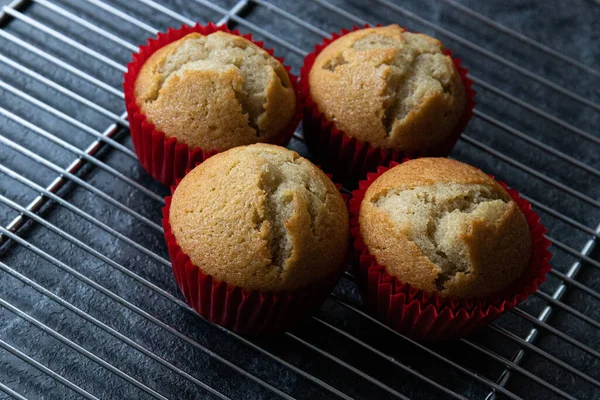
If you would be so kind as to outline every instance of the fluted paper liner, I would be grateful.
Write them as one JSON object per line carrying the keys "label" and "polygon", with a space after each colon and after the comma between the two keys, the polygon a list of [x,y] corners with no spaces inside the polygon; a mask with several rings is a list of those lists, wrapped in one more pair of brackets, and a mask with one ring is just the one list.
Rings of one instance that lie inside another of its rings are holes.
{"label": "fluted paper liner", "polygon": [[524,214],[532,236],[532,253],[529,266],[526,272],[505,290],[486,298],[476,299],[464,299],[446,298],[433,293],[417,289],[389,274],[384,266],[380,265],[368,249],[361,236],[358,216],[361,203],[369,186],[383,173],[399,163],[392,162],[389,167],[379,167],[376,173],[367,173],[367,179],[359,182],[359,188],[353,192],[349,205],[354,252],[354,265],[357,277],[357,282],[369,313],[398,332],[419,340],[445,340],[459,338],[481,328],[520,303],[536,291],[539,285],[545,281],[545,275],[551,268],[549,262],[551,255],[548,249],[550,243],[544,236],[546,229],[540,222],[540,218],[532,209],[530,204],[519,196],[518,192],[512,189],[508,189],[505,183],[497,181],[509,194]]}
{"label": "fluted paper liner", "polygon": [[[461,118],[450,135],[442,142],[432,147],[425,147],[417,151],[407,152],[395,151],[371,146],[368,142],[363,142],[352,137],[340,130],[320,112],[318,106],[311,98],[308,77],[316,58],[320,52],[332,42],[347,34],[371,26],[365,25],[362,27],[354,26],[352,30],[343,30],[339,33],[333,33],[330,38],[325,38],[322,43],[315,46],[315,51],[306,56],[301,70],[300,91],[305,103],[303,122],[303,130],[308,147],[316,161],[328,172],[333,174],[334,179],[350,187],[355,187],[358,180],[365,178],[367,172],[374,172],[378,166],[388,164],[392,161],[400,161],[404,158],[433,157],[447,156],[454,146],[471,118],[475,104],[474,100],[475,92],[472,87],[473,81],[467,77],[468,70],[461,66],[461,59],[451,57],[463,82],[467,99],[464,112]],[[452,51],[446,50],[444,54],[452,56]]]}
{"label": "fluted paper liner", "polygon": [[[254,41],[251,34],[242,34],[236,30],[231,31],[224,25],[218,26],[210,23],[205,26],[198,24],[191,26],[184,25],[179,29],[169,28],[166,33],[159,33],[156,38],[148,39],[147,44],[139,47],[139,52],[134,54],[131,62],[127,64],[127,71],[124,75],[123,89],[131,134],[136,153],[141,164],[152,177],[166,185],[175,185],[176,179],[184,176],[186,170],[191,168],[218,152],[213,149],[192,148],[174,138],[169,138],[149,122],[136,103],[134,95],[134,84],[140,70],[147,59],[159,49],[191,33],[197,32],[206,35],[218,31],[226,32],[243,37],[251,41],[264,50],[263,41]],[[302,116],[303,103],[302,96],[296,95],[296,113],[285,128],[272,144],[286,146],[293,134]],[[265,49],[270,55],[275,57],[285,67],[295,92],[298,91],[297,77],[289,73],[291,68],[285,65],[283,59],[273,56],[273,49]]]}

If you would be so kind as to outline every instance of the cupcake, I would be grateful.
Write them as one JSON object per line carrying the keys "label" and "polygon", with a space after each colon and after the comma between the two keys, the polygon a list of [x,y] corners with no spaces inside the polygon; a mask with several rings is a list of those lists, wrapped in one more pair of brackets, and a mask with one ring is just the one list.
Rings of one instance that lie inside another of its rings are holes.
{"label": "cupcake", "polygon": [[444,156],[448,154],[470,117],[473,93],[465,71],[438,40],[422,34],[408,32],[397,25],[360,29],[325,42],[306,58],[302,73],[302,91],[308,99],[308,106],[305,112],[305,132],[310,149],[324,166],[346,180],[359,178],[378,165],[409,156]]}
{"label": "cupcake", "polygon": [[165,184],[173,184],[184,172],[211,155],[238,146],[261,142],[286,144],[297,125],[299,117],[293,78],[279,60],[250,40],[237,34],[221,31],[212,25],[207,27],[186,27],[179,31],[170,31],[140,50],[128,68],[125,79],[125,91],[132,134],[136,151],[142,164],[153,177]]}
{"label": "cupcake", "polygon": [[359,282],[369,309],[385,322],[401,332],[420,338],[437,339],[459,336],[480,327],[524,299],[535,290],[549,268],[548,242],[543,238],[544,230],[528,203],[483,172],[471,166],[446,158],[422,158],[405,162],[369,179],[355,192],[351,203],[352,231],[355,242]]}
{"label": "cupcake", "polygon": [[345,203],[337,188],[320,169],[294,152],[278,146],[263,143],[235,148],[213,156],[187,174],[178,185],[163,211],[163,224],[176,279],[188,302],[206,319],[242,333],[262,333],[290,328],[311,314],[325,298],[343,271],[349,236],[348,215]]}

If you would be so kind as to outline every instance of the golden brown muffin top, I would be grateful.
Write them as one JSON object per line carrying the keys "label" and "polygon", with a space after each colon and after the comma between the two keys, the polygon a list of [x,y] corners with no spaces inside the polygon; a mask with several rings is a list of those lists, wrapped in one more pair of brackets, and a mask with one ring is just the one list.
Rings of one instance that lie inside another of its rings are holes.
{"label": "golden brown muffin top", "polygon": [[321,112],[341,130],[353,137],[378,147],[403,151],[413,151],[438,144],[450,135],[464,112],[466,102],[465,89],[458,72],[450,56],[444,55],[444,47],[439,41],[426,35],[406,32],[396,24],[384,27],[362,29],[343,36],[331,43],[317,56],[309,75],[310,94]]}
{"label": "golden brown muffin top", "polygon": [[422,290],[439,293],[444,296],[465,298],[482,297],[500,291],[518,278],[527,268],[531,255],[532,241],[528,225],[524,216],[517,205],[503,188],[485,173],[469,165],[445,158],[422,158],[409,161],[390,169],[377,178],[368,189],[361,204],[359,218],[361,234],[369,250],[391,275]]}
{"label": "golden brown muffin top", "polygon": [[180,247],[202,271],[228,283],[250,290],[277,291],[297,289],[327,277],[342,265],[348,246],[349,228],[348,213],[341,195],[330,179],[317,167],[294,152],[274,145],[258,144],[249,146],[238,147],[211,157],[186,175],[174,192],[170,210],[170,221],[173,233]]}
{"label": "golden brown muffin top", "polygon": [[285,68],[272,56],[245,38],[222,32],[216,32],[206,36],[195,32],[158,50],[143,65],[135,82],[134,93],[137,104],[150,122],[167,135],[192,147],[221,151],[240,145],[274,140],[295,115],[295,93]]}

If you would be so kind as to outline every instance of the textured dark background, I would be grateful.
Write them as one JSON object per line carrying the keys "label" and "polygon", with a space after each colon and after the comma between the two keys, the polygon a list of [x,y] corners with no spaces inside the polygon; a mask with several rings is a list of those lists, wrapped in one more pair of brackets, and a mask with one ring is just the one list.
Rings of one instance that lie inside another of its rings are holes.
{"label": "textured dark background", "polygon": [[[233,398],[270,398],[276,395],[182,340],[117,303],[19,245],[11,242],[0,248],[1,261],[219,391]],[[311,399],[334,397],[315,384],[148,289],[43,227],[30,222],[20,232],[21,237],[230,361],[294,397]],[[166,396],[179,399],[210,398],[207,392],[100,330],[4,272],[0,271],[0,297]],[[464,5],[589,66],[600,70],[600,5],[591,0],[511,1],[461,1]],[[599,113],[484,56],[442,34],[373,2],[334,0],[335,4],[371,23],[396,23],[440,38],[464,63],[472,74],[598,137]],[[442,27],[599,104],[599,78],[573,67],[486,25],[437,0],[395,2]],[[0,308],[0,338],[100,398],[144,398],[149,397],[115,375],[63,345],[4,308]],[[470,399],[486,397],[488,388],[331,300],[318,313],[318,317]],[[314,319],[292,334],[332,354],[411,398],[444,397],[439,391]],[[593,229],[600,221],[599,208],[567,193],[462,140],[451,155],[486,170],[522,192]],[[599,176],[573,166],[478,118],[473,119],[466,131],[469,136],[518,161],[594,199],[600,199]],[[48,203],[39,215],[137,274],[181,298],[170,269],[61,207]],[[599,146],[535,115],[477,85],[477,109],[595,168],[600,168]],[[288,336],[249,340],[355,398],[393,398],[389,393]],[[67,184],[59,193],[65,199],[163,257],[168,257],[161,234],[73,183]],[[125,110],[121,100],[0,37],[1,54],[120,115]],[[123,73],[93,59],[21,21],[12,20],[2,28],[120,90]],[[76,394],[0,348],[0,381],[28,398],[61,399],[78,398]],[[0,80],[53,106],[101,132],[112,121],[0,61]],[[22,12],[124,65],[131,58],[131,52],[55,14],[37,3]],[[0,88],[0,106],[84,150],[92,141],[92,137]],[[160,223],[161,204],[103,171],[87,166],[78,176],[156,223]],[[306,51],[311,51],[319,36],[269,11],[266,7],[255,5],[243,13],[244,18]],[[150,34],[85,2],[60,0],[52,2],[136,45],[143,43]],[[538,356],[528,354],[523,367],[577,398],[600,398],[599,389]],[[0,134],[65,168],[76,156],[0,114]],[[463,343],[426,344],[426,346],[494,381],[504,366]],[[542,349],[599,380],[599,359],[546,332],[537,343]],[[355,23],[309,1],[271,1],[328,33]],[[0,163],[45,187],[57,174],[0,143]],[[596,350],[600,350],[600,330],[563,311],[556,311],[550,322],[556,328]],[[162,196],[168,191],[153,181],[133,159],[107,147],[97,157]],[[162,31],[182,23],[134,1],[110,1],[120,9]],[[540,211],[551,235],[579,251],[590,236]],[[194,2],[170,0],[162,4],[200,22],[217,21],[222,15]],[[524,398],[549,398],[557,396],[517,372],[507,387]],[[488,329],[471,339],[510,359],[516,350],[515,343]],[[0,173],[0,194],[24,206],[38,193]],[[572,288],[562,301],[599,322],[598,300]],[[525,338],[532,325],[510,312],[496,323]],[[593,266],[585,265],[578,280],[599,292],[600,275]],[[361,304],[353,283],[342,279],[335,292],[357,306]],[[298,74],[302,57],[265,38]],[[565,272],[577,260],[553,247],[553,268]],[[534,296],[520,307],[536,317],[546,303]],[[0,202],[0,222],[4,227],[19,213]],[[132,149],[128,132],[123,130],[115,139]],[[551,294],[559,282],[551,277],[541,290]],[[296,140],[290,146],[305,154],[303,144]],[[215,3],[228,9],[236,2],[220,0]],[[244,33],[251,29],[232,23]]]}

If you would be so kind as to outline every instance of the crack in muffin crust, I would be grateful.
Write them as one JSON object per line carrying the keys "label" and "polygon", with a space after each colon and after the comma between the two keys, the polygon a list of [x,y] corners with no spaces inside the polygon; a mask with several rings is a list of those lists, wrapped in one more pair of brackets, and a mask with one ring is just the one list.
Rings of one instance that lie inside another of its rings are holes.
{"label": "crack in muffin crust", "polygon": [[282,195],[280,188],[283,178],[279,168],[271,164],[267,164],[260,177],[259,186],[264,193],[266,198],[265,202],[263,223],[267,223],[268,235],[267,240],[269,245],[269,249],[271,261],[271,265],[276,267],[282,272],[291,254],[293,247],[290,240],[289,233],[285,225],[290,216],[290,204],[292,200],[291,195]]}
{"label": "crack in muffin crust", "polygon": [[467,256],[469,250],[459,241],[448,242],[453,238],[447,237],[458,232],[454,229],[449,229],[443,226],[450,217],[454,219],[453,223],[461,222],[468,223],[473,220],[472,216],[480,211],[488,215],[500,217],[508,210],[508,202],[501,198],[488,187],[480,185],[468,185],[446,184],[442,186],[438,185],[416,187],[404,190],[391,190],[382,194],[376,199],[371,200],[374,206],[388,213],[394,222],[432,263],[440,266],[440,271],[435,283],[439,291],[445,289],[445,283],[454,278],[458,272],[469,274],[473,268]]}
{"label": "crack in muffin crust", "polygon": [[[382,122],[385,128],[387,136],[391,137],[394,133],[394,124],[402,123],[409,113],[425,102],[427,98],[441,89],[442,94],[448,94],[450,85],[449,76],[436,76],[439,70],[432,66],[437,63],[442,64],[446,56],[439,53],[432,53],[428,49],[417,52],[408,64],[402,59],[396,59],[394,63],[383,63],[390,71],[387,80],[386,92],[382,98],[384,113]],[[427,85],[427,91],[417,91],[419,86]]]}
{"label": "crack in muffin crust", "polygon": [[[302,167],[297,158],[292,161],[276,162],[270,160],[262,167],[259,186],[265,195],[265,205],[263,222],[267,223],[268,234],[267,238],[271,256],[271,263],[282,272],[295,249],[287,226],[288,221],[294,214],[298,207],[305,207],[309,217],[310,231],[315,239],[319,241],[323,239],[316,230],[317,220],[319,213],[319,209],[325,206],[325,200],[326,192],[317,186],[314,180],[307,177],[302,171]],[[266,159],[270,158],[266,152],[261,155]]]}

